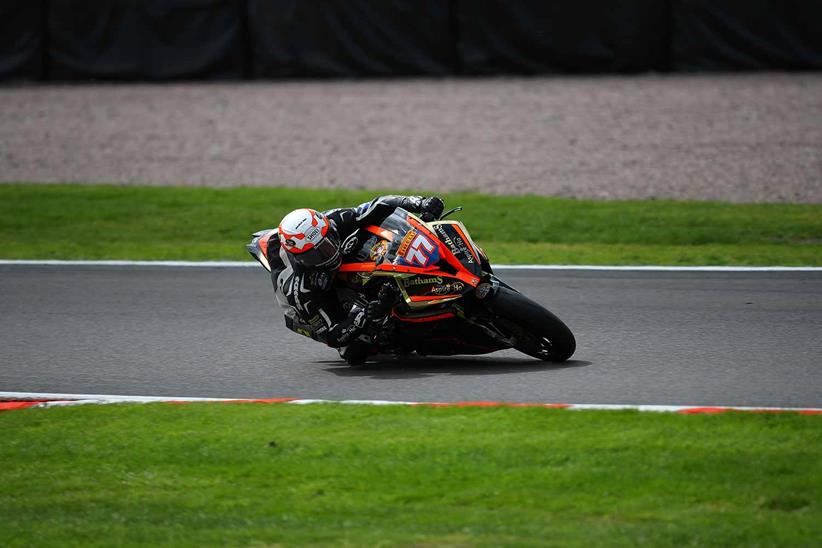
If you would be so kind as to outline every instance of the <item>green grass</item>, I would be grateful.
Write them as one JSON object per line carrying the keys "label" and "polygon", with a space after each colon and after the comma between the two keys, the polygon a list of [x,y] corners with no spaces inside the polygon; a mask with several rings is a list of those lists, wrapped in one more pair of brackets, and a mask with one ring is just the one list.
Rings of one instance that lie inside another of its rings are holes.
{"label": "green grass", "polygon": [[[529,196],[517,197],[461,193],[444,195],[448,206],[463,205],[466,210],[453,217],[463,220],[494,263],[722,265],[799,265],[822,266],[822,205],[776,204],[733,204],[706,202],[640,201],[592,201]],[[0,185],[0,258],[241,260],[247,258],[243,245],[254,230],[274,226],[290,209],[309,206],[319,209],[355,205],[373,197],[377,191],[362,191],[249,188],[219,189],[65,185],[5,185]]]}
{"label": "green grass", "polygon": [[294,405],[153,404],[12,411],[0,414],[0,545],[35,546],[94,544],[257,545],[284,544],[488,546],[817,546],[822,534],[822,424],[819,416],[730,414],[701,416],[623,412],[582,412],[525,408],[481,409],[377,407],[342,405]]}

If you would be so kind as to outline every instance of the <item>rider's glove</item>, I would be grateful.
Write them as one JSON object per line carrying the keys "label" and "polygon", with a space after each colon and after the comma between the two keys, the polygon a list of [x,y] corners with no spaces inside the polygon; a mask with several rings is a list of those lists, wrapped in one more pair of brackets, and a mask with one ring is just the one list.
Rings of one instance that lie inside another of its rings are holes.
{"label": "rider's glove", "polygon": [[397,296],[397,290],[396,286],[390,283],[385,283],[380,289],[376,300],[370,301],[365,308],[365,316],[369,322],[379,321],[388,315],[392,308]]}
{"label": "rider's glove", "polygon": [[438,219],[442,215],[444,208],[444,203],[442,199],[436,196],[432,196],[422,200],[421,207],[421,217],[423,221],[429,222]]}
{"label": "rider's glove", "polygon": [[367,303],[365,310],[365,316],[368,322],[375,322],[385,317],[390,309],[390,305],[377,300]]}

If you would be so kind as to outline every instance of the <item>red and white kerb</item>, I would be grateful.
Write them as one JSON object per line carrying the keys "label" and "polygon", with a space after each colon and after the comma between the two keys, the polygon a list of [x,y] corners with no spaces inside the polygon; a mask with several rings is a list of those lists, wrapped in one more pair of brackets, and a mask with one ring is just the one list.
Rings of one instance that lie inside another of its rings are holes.
{"label": "red and white kerb", "polygon": [[305,208],[293,211],[285,216],[278,227],[281,245],[289,252],[296,254],[305,252],[313,248],[322,241],[329,229],[329,221],[325,216],[315,210]]}

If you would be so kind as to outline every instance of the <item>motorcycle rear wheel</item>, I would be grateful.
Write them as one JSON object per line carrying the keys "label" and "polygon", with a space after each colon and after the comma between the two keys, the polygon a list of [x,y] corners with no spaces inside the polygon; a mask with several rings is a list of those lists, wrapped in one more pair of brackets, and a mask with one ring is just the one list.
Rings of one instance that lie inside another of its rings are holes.
{"label": "motorcycle rear wheel", "polygon": [[511,332],[515,341],[514,348],[528,355],[544,361],[559,362],[565,361],[573,355],[576,347],[575,337],[570,330],[559,318],[539,304],[524,295],[501,285],[489,306],[493,312],[503,319],[506,328]]}

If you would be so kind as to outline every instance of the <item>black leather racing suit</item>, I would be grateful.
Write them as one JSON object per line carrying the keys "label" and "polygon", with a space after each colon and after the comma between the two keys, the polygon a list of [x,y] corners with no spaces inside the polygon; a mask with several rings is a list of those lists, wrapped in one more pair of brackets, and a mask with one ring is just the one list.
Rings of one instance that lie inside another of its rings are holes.
{"label": "black leather racing suit", "polygon": [[[280,300],[284,299],[296,312],[296,318],[290,318],[286,313],[286,324],[292,329],[335,348],[340,348],[344,358],[344,348],[353,342],[366,326],[365,310],[360,309],[344,310],[331,286],[335,272],[305,267],[295,262],[281,247],[277,236],[269,238],[267,254],[271,268],[272,282]],[[431,201],[421,196],[399,196],[389,195],[376,198],[357,207],[335,209],[323,212],[338,235],[340,243],[360,228],[370,224],[378,224],[396,208],[400,207],[415,214],[428,214],[438,217],[442,212],[442,202],[434,198],[439,204],[436,211],[423,211]]]}

